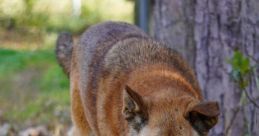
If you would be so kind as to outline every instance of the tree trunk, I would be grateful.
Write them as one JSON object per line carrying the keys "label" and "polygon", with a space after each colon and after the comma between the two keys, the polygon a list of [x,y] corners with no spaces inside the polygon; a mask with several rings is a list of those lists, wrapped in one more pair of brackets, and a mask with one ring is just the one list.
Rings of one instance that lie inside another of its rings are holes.
{"label": "tree trunk", "polygon": [[[210,135],[217,136],[225,135],[234,136],[242,136],[246,134],[253,136],[259,136],[259,109],[252,104],[248,104],[243,108],[239,108],[241,95],[244,94],[230,78],[231,67],[228,63],[227,60],[231,58],[235,49],[239,49],[245,55],[253,57],[251,60],[252,65],[259,61],[259,0],[155,0],[153,8],[153,16],[151,22],[155,38],[166,43],[171,47],[179,51],[195,70],[205,99],[210,100],[215,100],[221,103],[221,113],[219,122],[215,128],[211,131]],[[251,82],[247,88],[250,95],[254,98],[258,96],[258,92],[256,88],[255,75],[253,75],[250,80]]]}
{"label": "tree trunk", "polygon": [[183,55],[188,61],[191,66],[194,67],[195,59],[194,61],[195,52],[194,43],[193,28],[194,22],[193,24],[194,10],[193,5],[194,5],[193,1],[187,0],[156,0],[154,4],[153,11],[153,15],[151,15],[153,19],[151,22],[152,26],[152,30],[154,37],[170,46],[176,45],[177,46],[173,47],[175,49]]}

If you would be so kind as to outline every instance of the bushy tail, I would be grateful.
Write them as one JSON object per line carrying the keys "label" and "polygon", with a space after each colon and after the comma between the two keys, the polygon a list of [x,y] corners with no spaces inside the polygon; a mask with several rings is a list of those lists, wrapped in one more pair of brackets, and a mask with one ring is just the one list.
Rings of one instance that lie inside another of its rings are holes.
{"label": "bushy tail", "polygon": [[70,70],[71,59],[72,55],[73,41],[72,36],[71,34],[66,32],[61,32],[63,33],[60,33],[57,39],[56,46],[56,51],[55,49],[56,55],[56,57],[58,62],[63,69],[65,73],[69,76]]}

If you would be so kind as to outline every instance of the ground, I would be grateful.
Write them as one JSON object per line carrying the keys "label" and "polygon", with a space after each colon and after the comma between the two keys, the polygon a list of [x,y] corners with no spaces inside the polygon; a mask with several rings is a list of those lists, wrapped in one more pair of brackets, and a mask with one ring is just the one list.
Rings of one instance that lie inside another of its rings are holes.
{"label": "ground", "polygon": [[26,37],[20,38],[11,32],[7,33],[12,40],[9,40],[6,33],[1,33],[0,37],[2,37],[0,47],[0,125],[0,129],[8,123],[10,131],[16,134],[23,130],[32,127],[43,126],[53,134],[57,131],[61,131],[58,133],[65,133],[71,124],[70,119],[69,102],[70,104],[69,95],[69,84],[68,79],[64,74],[62,70],[57,63],[55,58],[54,51],[55,40],[57,35],[55,34],[50,34],[43,38],[31,38],[26,39]]}

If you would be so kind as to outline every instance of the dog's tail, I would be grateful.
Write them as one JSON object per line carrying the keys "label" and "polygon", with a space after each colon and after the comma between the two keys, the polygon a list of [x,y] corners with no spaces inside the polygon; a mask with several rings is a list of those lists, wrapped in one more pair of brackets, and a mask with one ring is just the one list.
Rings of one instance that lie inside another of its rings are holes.
{"label": "dog's tail", "polygon": [[56,49],[55,51],[57,60],[60,65],[63,69],[65,73],[69,76],[70,72],[71,62],[73,46],[73,39],[71,34],[66,32],[61,32],[63,33],[60,33],[57,39],[56,45]]}

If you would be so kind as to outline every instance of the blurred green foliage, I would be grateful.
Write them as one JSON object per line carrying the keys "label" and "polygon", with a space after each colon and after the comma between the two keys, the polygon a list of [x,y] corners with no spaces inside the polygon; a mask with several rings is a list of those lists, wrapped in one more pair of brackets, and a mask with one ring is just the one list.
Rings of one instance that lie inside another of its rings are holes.
{"label": "blurred green foliage", "polygon": [[62,31],[69,31],[75,33],[80,33],[88,26],[94,23],[106,20],[121,20],[129,22],[132,22],[133,3],[125,0],[81,0],[81,14],[78,16],[73,14],[73,7],[72,0],[64,0],[60,1],[44,0],[0,0],[0,25],[9,30],[14,29],[18,30],[41,31],[53,32]]}
{"label": "blurred green foliage", "polygon": [[232,57],[229,61],[229,65],[230,63],[232,68],[231,73],[231,78],[239,85],[240,89],[243,89],[248,86],[249,82],[248,77],[249,77],[249,73],[251,73],[252,67],[250,64],[249,58],[244,55],[244,54],[237,50],[238,51],[235,51]]}

